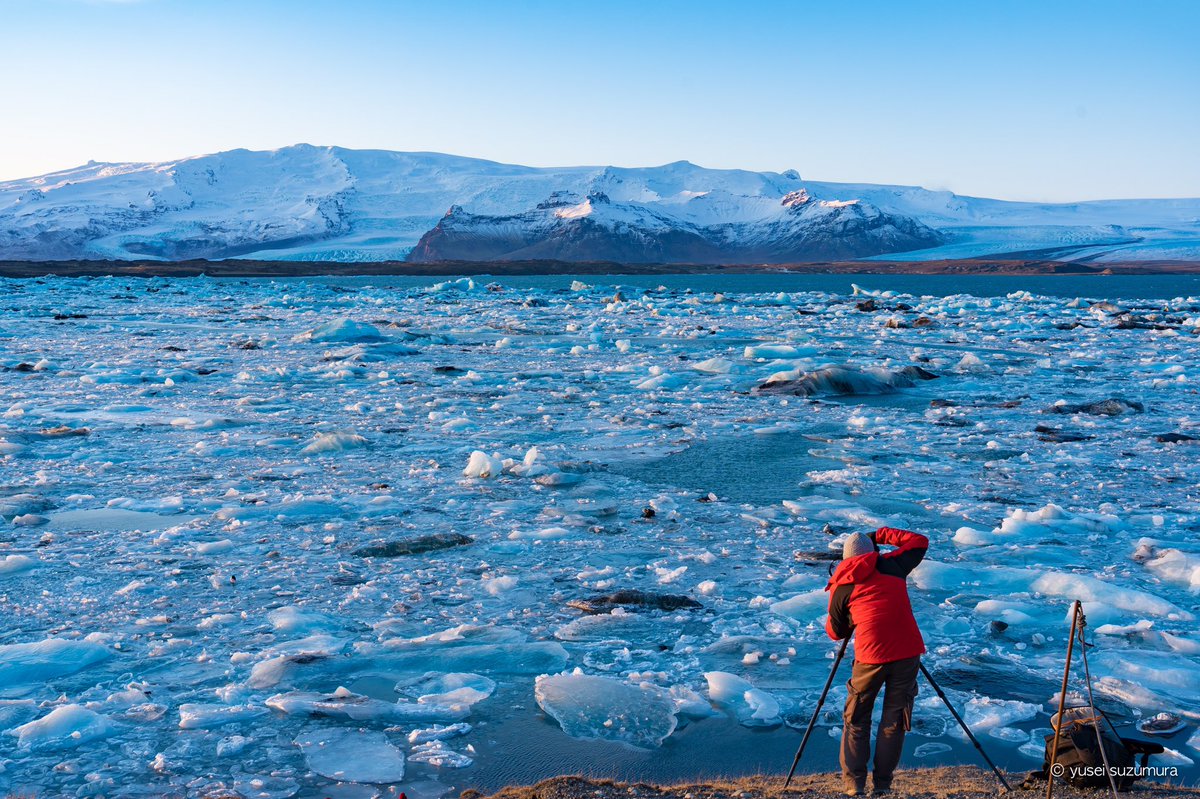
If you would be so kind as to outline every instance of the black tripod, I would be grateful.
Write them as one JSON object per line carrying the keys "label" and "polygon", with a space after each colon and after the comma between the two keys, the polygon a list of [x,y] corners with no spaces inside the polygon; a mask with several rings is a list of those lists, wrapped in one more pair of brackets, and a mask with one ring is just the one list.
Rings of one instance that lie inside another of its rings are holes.
{"label": "black tripod", "polygon": [[1012,791],[1011,787],[1007,782],[1003,775],[983,749],[980,743],[960,716],[938,684],[934,680],[932,676],[923,663],[919,662],[919,668],[939,697],[944,703],[989,767],[990,767],[1003,787],[1005,791]]}
{"label": "black tripod", "polygon": [[830,673],[818,702],[815,710],[805,731],[785,782],[785,789],[789,786],[802,755],[819,715],[845,653],[849,642],[849,637],[843,639]]}
{"label": "black tripod", "polygon": [[[806,729],[786,780],[784,788],[788,788],[819,715],[845,653],[850,638],[843,640],[815,710]],[[918,662],[920,670],[983,758],[999,780],[1005,791],[1011,791],[1011,787],[1002,774],[983,749],[981,745],[922,662]]]}

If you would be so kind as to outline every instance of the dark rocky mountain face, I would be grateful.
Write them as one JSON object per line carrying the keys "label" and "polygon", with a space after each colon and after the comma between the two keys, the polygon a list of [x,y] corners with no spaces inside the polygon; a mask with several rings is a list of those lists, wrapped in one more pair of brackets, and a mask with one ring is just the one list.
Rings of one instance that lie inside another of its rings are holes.
{"label": "dark rocky mountain face", "polygon": [[785,212],[772,220],[697,226],[634,206],[614,206],[602,196],[589,198],[590,212],[577,215],[562,212],[571,205],[556,196],[521,214],[508,216],[474,215],[455,205],[436,226],[424,234],[408,258],[413,262],[549,259],[567,261],[607,260],[630,263],[781,263],[852,259],[933,247],[945,241],[940,233],[912,218],[888,213],[862,202],[828,204],[784,198]]}

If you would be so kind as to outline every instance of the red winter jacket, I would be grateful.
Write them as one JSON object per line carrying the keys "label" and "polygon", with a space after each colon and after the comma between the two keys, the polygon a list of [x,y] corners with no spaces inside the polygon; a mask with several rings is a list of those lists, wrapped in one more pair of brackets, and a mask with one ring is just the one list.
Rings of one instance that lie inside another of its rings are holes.
{"label": "red winter jacket", "polygon": [[928,548],[928,539],[923,535],[900,529],[881,527],[871,536],[876,544],[898,547],[889,553],[871,552],[840,562],[825,590],[831,592],[826,630],[832,639],[840,640],[856,633],[855,659],[868,664],[882,664],[917,656],[925,652],[924,643],[912,612],[905,578],[922,560]]}

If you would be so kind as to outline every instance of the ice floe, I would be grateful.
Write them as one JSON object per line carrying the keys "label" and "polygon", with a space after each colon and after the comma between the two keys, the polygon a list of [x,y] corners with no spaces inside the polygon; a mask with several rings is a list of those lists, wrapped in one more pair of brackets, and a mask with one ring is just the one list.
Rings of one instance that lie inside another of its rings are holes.
{"label": "ice floe", "polygon": [[311,770],[330,779],[347,782],[383,784],[397,783],[405,779],[405,754],[389,741],[384,733],[370,730],[343,728],[320,727],[306,730],[296,737],[294,743],[303,753],[306,763]]}
{"label": "ice floe", "polygon": [[781,706],[778,698],[767,692],[753,686],[749,681],[728,672],[712,671],[704,674],[708,686],[709,696],[712,701],[734,712],[740,722],[752,726],[773,726],[780,723]]}
{"label": "ice floe", "polygon": [[610,677],[589,675],[577,670],[573,673],[538,676],[535,685],[535,697],[539,707],[555,719],[567,734],[577,738],[613,740],[644,748],[656,747],[675,730],[678,723],[675,708],[659,689],[652,686],[630,684]]}
{"label": "ice floe", "polygon": [[27,750],[74,748],[115,733],[119,726],[107,717],[77,704],[66,704],[55,708],[41,718],[11,729],[8,733],[16,737],[18,747]]}

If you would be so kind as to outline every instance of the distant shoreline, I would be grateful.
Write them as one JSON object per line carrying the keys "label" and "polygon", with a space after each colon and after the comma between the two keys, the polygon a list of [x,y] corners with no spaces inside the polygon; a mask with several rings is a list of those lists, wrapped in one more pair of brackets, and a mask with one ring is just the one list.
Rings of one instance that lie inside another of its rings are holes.
{"label": "distant shoreline", "polygon": [[368,262],[262,261],[233,259],[220,261],[192,260],[174,262],[93,260],[53,261],[0,261],[0,277],[13,278],[126,276],[131,277],[188,277],[205,275],[220,278],[388,276],[434,277],[473,276],[736,274],[784,273],[811,274],[932,275],[1004,275],[1023,276],[1046,275],[1077,276],[1130,275],[1200,275],[1200,261],[1154,261],[1093,264],[1049,260],[1000,259],[972,259],[925,261],[863,261],[781,264],[634,264],[611,262],[517,261],[463,261],[432,263],[412,263],[400,261]]}

